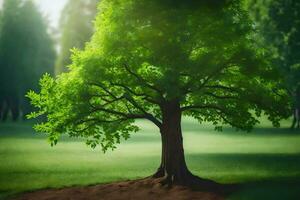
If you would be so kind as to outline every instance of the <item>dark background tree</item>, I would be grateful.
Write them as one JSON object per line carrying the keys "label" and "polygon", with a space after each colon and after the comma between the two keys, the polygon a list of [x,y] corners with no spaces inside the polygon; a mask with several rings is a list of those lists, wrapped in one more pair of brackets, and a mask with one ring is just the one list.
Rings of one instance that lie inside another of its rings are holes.
{"label": "dark background tree", "polygon": [[20,74],[18,74],[17,69],[19,64],[19,60],[15,59],[14,55],[18,55],[22,48],[17,45],[17,39],[21,37],[20,24],[20,10],[21,2],[18,0],[14,0],[10,1],[6,0],[3,5],[2,18],[0,40],[0,70],[1,79],[0,77],[1,103],[1,111],[2,119],[6,119],[9,110],[11,110],[15,119],[18,117],[18,99],[19,85],[20,85],[18,81]]}
{"label": "dark background tree", "polygon": [[30,111],[29,103],[24,96],[29,89],[35,89],[40,76],[46,72],[53,74],[53,68],[55,60],[55,53],[52,39],[50,37],[47,31],[47,27],[43,18],[35,6],[32,1],[10,0],[6,0],[3,5],[0,41],[0,93],[1,95],[0,100],[2,120],[6,120],[9,112],[12,112],[12,116],[15,121],[19,117],[21,113],[26,114]]}
{"label": "dark background tree", "polygon": [[295,128],[297,119],[298,119],[298,127],[299,129],[300,111],[300,35],[300,2],[296,0],[265,0],[261,1],[255,0],[251,0],[247,2],[249,10],[255,22],[258,32],[258,38],[261,38],[261,45],[268,46],[269,52],[268,52],[273,58],[273,65],[278,67],[285,79],[285,86],[293,100],[293,112],[294,118],[292,128]]}
{"label": "dark background tree", "polygon": [[66,133],[72,137],[84,137],[93,148],[100,144],[103,151],[112,148],[123,139],[128,139],[131,133],[139,129],[133,122],[137,119],[145,119],[154,123],[160,130],[162,142],[162,154],[161,165],[153,177],[164,177],[162,183],[188,185],[201,182],[200,178],[194,176],[188,169],[185,162],[181,124],[181,116],[190,116],[197,119],[200,123],[208,121],[213,123],[218,130],[222,130],[222,125],[228,124],[239,129],[250,131],[253,126],[259,122],[258,118],[262,112],[278,127],[281,118],[287,116],[287,98],[284,90],[280,88],[280,74],[272,67],[264,56],[264,50],[257,47],[253,38],[252,23],[238,1],[207,1],[131,0],[121,0],[117,1],[103,0],[100,5],[101,12],[96,20],[96,32],[84,51],[75,51],[70,71],[55,79],[46,74],[40,83],[41,87],[40,93],[31,92],[27,95],[38,110],[28,117],[47,116],[47,122],[35,126],[37,131],[48,133],[52,145],[56,144],[61,134]]}
{"label": "dark background tree", "polygon": [[71,57],[71,49],[75,48],[82,49],[85,45],[86,42],[88,42],[94,31],[93,21],[96,15],[97,9],[97,4],[100,0],[69,0],[63,9],[62,14],[60,20],[60,27],[61,36],[59,42],[59,46],[60,48],[56,63],[55,72],[57,74],[67,71],[67,67],[71,62],[70,55]]}

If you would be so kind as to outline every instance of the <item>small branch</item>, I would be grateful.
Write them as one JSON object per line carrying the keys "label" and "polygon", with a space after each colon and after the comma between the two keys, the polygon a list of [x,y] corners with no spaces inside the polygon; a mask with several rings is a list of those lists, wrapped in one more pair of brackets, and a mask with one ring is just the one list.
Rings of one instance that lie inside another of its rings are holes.
{"label": "small branch", "polygon": [[219,116],[223,119],[225,123],[227,123],[233,127],[237,127],[235,124],[230,121],[225,117],[221,114],[223,113],[218,112]]}
{"label": "small branch", "polygon": [[119,83],[115,83],[111,82],[112,87],[113,86],[117,86],[120,87],[124,89],[128,92],[135,96],[140,97],[144,97],[143,99],[149,102],[150,103],[151,103],[155,104],[160,105],[160,102],[155,100],[151,98],[152,97],[144,93],[138,93],[133,90],[127,86]]}
{"label": "small branch", "polygon": [[205,92],[204,94],[208,95],[217,99],[239,99],[235,96],[220,96],[209,92]]}
{"label": "small branch", "polygon": [[182,112],[193,109],[213,109],[222,111],[224,110],[220,107],[213,105],[192,105],[190,106],[186,106],[181,108],[181,110]]}
{"label": "small branch", "polygon": [[98,83],[90,82],[91,83],[87,83],[93,86],[95,86],[99,87],[104,91],[110,96],[116,99],[117,98],[119,98],[115,96],[117,95],[115,95],[104,86],[102,84]]}
{"label": "small branch", "polygon": [[129,114],[121,112],[119,112],[114,110],[104,109],[106,108],[94,107],[93,105],[94,110],[93,108],[92,112],[100,111],[111,114],[124,117],[128,119],[136,119],[145,118],[145,115],[133,114]]}
{"label": "small branch", "polygon": [[126,97],[122,96],[115,99],[111,100],[101,99],[104,100],[106,103],[99,106],[104,107],[105,107],[112,104],[125,98]]}
{"label": "small branch", "polygon": [[[204,88],[207,83],[211,80],[219,75],[222,71],[223,70],[227,68],[230,62],[231,61],[229,61],[225,63],[221,66],[216,69],[210,74],[205,77],[203,82],[196,90],[198,91]],[[192,81],[192,80],[187,84],[186,89],[187,87],[186,92],[189,93],[193,92],[195,90],[190,90],[191,84],[192,86],[195,81],[196,80]],[[188,74],[183,74],[184,76],[188,76]],[[189,74],[190,77],[193,75]]]}
{"label": "small branch", "polygon": [[146,119],[150,120],[151,121],[159,128],[161,128],[162,124],[162,123],[151,114],[146,111],[132,98],[126,98],[131,104],[145,114]]}
{"label": "small branch", "polygon": [[90,118],[88,119],[80,120],[75,123],[77,125],[83,124],[84,123],[91,122],[106,123],[112,123],[124,121],[128,120],[125,118],[119,118],[115,120],[102,120],[95,118]]}

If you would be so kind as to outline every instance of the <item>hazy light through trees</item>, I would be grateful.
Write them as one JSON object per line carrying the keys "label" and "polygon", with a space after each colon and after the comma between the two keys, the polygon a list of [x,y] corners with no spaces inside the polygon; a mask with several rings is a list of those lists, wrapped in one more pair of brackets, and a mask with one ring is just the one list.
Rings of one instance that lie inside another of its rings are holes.
{"label": "hazy light through trees", "polygon": [[55,59],[54,43],[48,32],[48,28],[42,15],[38,10],[36,6],[32,1],[12,0],[5,0],[1,12],[0,37],[0,119],[5,121],[11,113],[14,120],[17,120],[21,114],[28,114],[30,110],[28,103],[24,96],[29,89],[35,89],[40,76],[45,73],[53,73],[53,67]]}
{"label": "hazy light through trees", "polygon": [[[47,19],[50,23],[50,26],[53,27],[58,27],[58,22],[63,8],[67,1],[68,0],[34,0],[35,3],[38,7],[40,11]],[[2,8],[3,4],[3,0],[0,0],[0,8]]]}
{"label": "hazy light through trees", "polygon": [[36,4],[39,8],[40,10],[46,17],[49,21],[51,26],[57,28],[58,26],[58,24],[61,13],[62,10],[67,1],[68,0],[35,0]]}

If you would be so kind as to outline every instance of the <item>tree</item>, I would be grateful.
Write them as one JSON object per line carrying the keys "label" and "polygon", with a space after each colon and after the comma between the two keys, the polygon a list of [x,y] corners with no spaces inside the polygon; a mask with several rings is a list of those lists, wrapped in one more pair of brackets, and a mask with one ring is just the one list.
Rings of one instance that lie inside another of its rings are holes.
{"label": "tree", "polygon": [[29,102],[24,97],[27,92],[30,88],[36,90],[38,89],[37,85],[40,77],[45,73],[54,74],[54,69],[56,54],[53,41],[48,32],[48,28],[41,14],[33,3],[32,1],[25,1],[20,12],[22,17],[20,28],[22,31],[21,33],[20,44],[26,51],[19,55],[20,62],[19,69],[18,73],[21,74],[20,79],[21,85],[20,96],[22,97],[21,102],[21,108],[25,115],[31,111]]}
{"label": "tree", "polygon": [[141,0],[120,0],[116,1],[104,0],[100,4],[100,12],[96,21],[96,32],[84,51],[74,51],[72,58],[73,62],[68,73],[63,74],[55,80],[46,74],[40,81],[41,89],[40,93],[29,92],[28,96],[33,104],[38,110],[28,117],[32,118],[47,115],[47,121],[35,126],[37,131],[48,133],[52,145],[56,144],[61,134],[65,133],[72,137],[84,137],[93,148],[100,144],[104,152],[113,148],[124,139],[128,139],[131,133],[139,129],[133,122],[137,119],[147,119],[157,126],[161,134],[162,148],[161,165],[153,177],[164,177],[162,183],[188,185],[198,183],[201,179],[193,175],[188,169],[185,162],[181,124],[181,116],[190,116],[195,118],[200,122],[211,121],[219,131],[225,123],[248,132],[258,122],[258,118],[263,111],[275,125],[279,126],[279,120],[286,115],[286,92],[278,87],[280,83],[279,74],[268,63],[263,54],[264,50],[253,48],[251,23],[238,1],[187,1],[155,0],[151,1]]}
{"label": "tree", "polygon": [[[261,45],[268,46],[271,51],[269,53],[272,57],[274,65],[278,67],[285,79],[285,88],[289,91],[293,104],[294,121],[291,128],[295,128],[296,122],[296,118],[299,118],[298,114],[300,110],[300,100],[299,96],[300,86],[300,44],[300,13],[299,15],[300,3],[296,0],[269,0],[259,1],[251,0],[249,3],[252,11],[252,15],[256,24],[260,37],[262,38]],[[252,8],[256,6],[256,10]]]}
{"label": "tree", "polygon": [[70,49],[75,48],[83,49],[85,44],[89,40],[92,35],[94,30],[93,27],[93,21],[96,15],[97,7],[98,0],[69,0],[63,9],[62,14],[60,20],[60,30],[62,30],[62,34],[60,40],[60,53],[57,59],[55,73],[59,74],[67,70],[66,66],[72,63],[70,59],[71,53]]}
{"label": "tree", "polygon": [[2,18],[0,38],[0,76],[1,74],[0,83],[0,91],[1,95],[0,99],[1,117],[4,121],[6,119],[10,109],[12,112],[13,118],[16,119],[19,113],[18,105],[19,101],[18,94],[20,84],[19,79],[18,67],[20,63],[19,59],[15,59],[14,56],[19,54],[22,49],[18,44],[18,40],[15,38],[20,38],[21,32],[19,28],[20,22],[20,12],[21,0],[13,0],[9,1],[4,1],[2,14]]}
{"label": "tree", "polygon": [[[300,16],[299,12],[300,6],[300,2],[295,0],[290,0],[286,1],[280,0],[278,1],[271,2],[269,14],[271,22],[274,27],[273,39],[274,45],[278,52],[276,60],[286,77],[286,84],[289,91],[294,100],[294,121],[292,125],[292,129],[296,126],[295,119],[300,117],[299,115],[300,107],[300,67]],[[299,123],[298,126],[299,129]]]}
{"label": "tree", "polygon": [[10,0],[5,0],[3,8],[3,18],[0,30],[1,30],[0,39],[0,87],[1,95],[2,119],[6,120],[8,112],[12,111],[14,121],[19,117],[21,111],[25,114],[31,112],[29,102],[23,97],[29,89],[37,89],[36,86],[40,77],[46,72],[53,74],[55,57],[55,53],[52,40],[47,32],[47,27],[43,18],[35,6],[32,1]]}

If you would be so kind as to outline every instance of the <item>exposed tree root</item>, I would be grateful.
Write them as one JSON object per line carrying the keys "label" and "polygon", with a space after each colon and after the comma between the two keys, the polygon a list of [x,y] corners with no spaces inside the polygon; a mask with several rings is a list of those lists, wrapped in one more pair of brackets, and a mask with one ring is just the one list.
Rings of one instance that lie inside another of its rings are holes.
{"label": "exposed tree root", "polygon": [[189,171],[187,170],[179,176],[175,176],[165,175],[165,173],[160,167],[155,174],[147,178],[153,179],[154,182],[158,182],[159,183],[164,187],[171,188],[174,186],[181,186],[189,188],[196,191],[204,191],[217,193],[222,194],[227,194],[232,192],[237,189],[237,185],[232,184],[230,185],[228,184],[224,185],[208,179],[204,179],[194,175]]}

